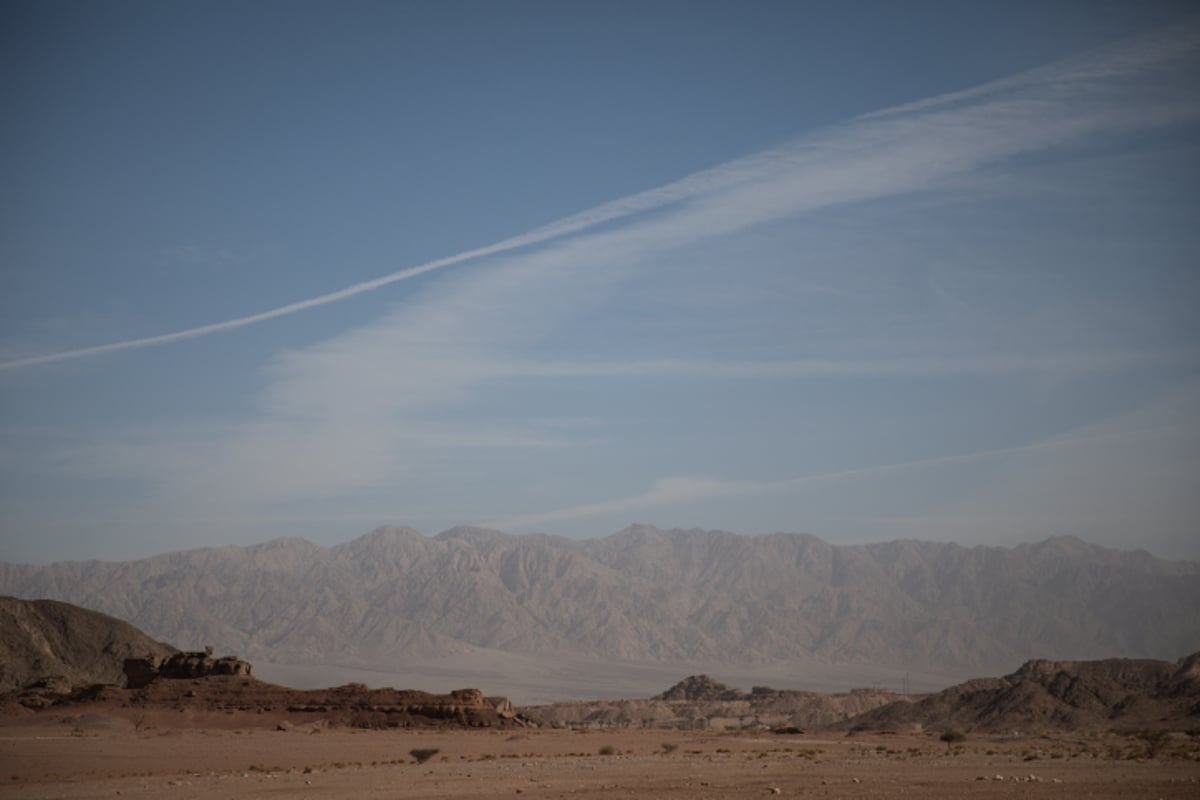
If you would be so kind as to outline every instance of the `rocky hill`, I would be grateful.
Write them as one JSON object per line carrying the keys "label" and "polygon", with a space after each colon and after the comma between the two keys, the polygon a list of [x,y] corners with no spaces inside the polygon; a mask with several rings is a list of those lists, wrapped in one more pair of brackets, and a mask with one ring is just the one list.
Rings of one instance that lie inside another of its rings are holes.
{"label": "rocky hill", "polygon": [[126,659],[139,658],[161,660],[175,653],[175,648],[153,639],[128,623],[100,613],[54,600],[27,601],[11,597],[0,597],[0,694],[40,681],[52,683],[64,689],[99,684],[125,685],[123,666]]}
{"label": "rocky hill", "polygon": [[709,701],[734,701],[747,699],[747,695],[743,692],[733,688],[702,674],[687,677],[653,699],[661,701],[688,701],[692,702]]}
{"label": "rocky hill", "polygon": [[429,675],[458,674],[517,693],[499,681],[506,669],[566,697],[633,696],[661,684],[661,675],[708,671],[723,675],[774,670],[796,688],[810,688],[822,665],[848,687],[870,683],[852,668],[864,665],[958,677],[1008,671],[1031,657],[1094,658],[1114,655],[1171,659],[1200,648],[1200,563],[1163,561],[1146,553],[1114,551],[1065,537],[1008,549],[910,541],[837,547],[805,534],[746,536],[717,531],[665,531],[637,525],[607,538],[579,541],[544,535],[513,536],[479,528],[456,528],[430,538],[408,528],[384,528],[330,549],[297,539],[167,554],[134,562],[62,562],[44,566],[0,564],[0,593],[59,598],[128,619],[154,636],[194,647],[209,643],[266,664],[316,665],[395,672],[410,664],[431,664]]}
{"label": "rocky hill", "polygon": [[518,708],[522,715],[543,725],[593,727],[643,727],[689,729],[739,730],[744,728],[795,729],[824,728],[893,702],[901,696],[889,691],[872,688],[855,689],[848,692],[823,693],[755,687],[749,692],[730,687],[705,675],[687,677],[660,695],[647,699],[600,700],[568,702]]}
{"label": "rocky hill", "polygon": [[1060,730],[1194,730],[1200,728],[1200,652],[1174,662],[1145,659],[1111,659],[1092,661],[1032,660],[1003,678],[977,678],[936,693],[911,697],[873,688],[826,694],[755,687],[747,693],[703,675],[691,676],[650,699],[567,702],[520,708],[522,715],[549,726],[682,728],[687,729],[765,729],[784,730],[832,728],[853,731],[889,731],[1030,732]]}
{"label": "rocky hill", "polygon": [[1095,661],[1064,661],[1032,660],[1006,677],[972,680],[915,701],[902,700],[864,713],[844,725],[859,729],[884,729],[927,728],[992,731],[1109,728],[1132,729],[1164,727],[1200,728],[1200,652],[1173,662],[1144,659],[1110,659]]}

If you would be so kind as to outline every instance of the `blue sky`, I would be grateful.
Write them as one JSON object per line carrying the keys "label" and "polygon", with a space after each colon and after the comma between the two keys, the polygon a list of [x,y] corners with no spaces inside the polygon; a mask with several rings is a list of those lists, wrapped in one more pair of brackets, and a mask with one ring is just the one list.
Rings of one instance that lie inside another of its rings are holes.
{"label": "blue sky", "polygon": [[0,559],[22,561],[121,557],[293,535],[332,545],[382,524],[407,524],[430,533],[461,523],[581,537],[611,533],[633,522],[745,532],[808,531],[836,543],[913,538],[1007,545],[1063,534],[1172,557],[1200,558],[1200,325],[1197,321],[1200,196],[1200,20],[1181,3],[645,3],[3,3],[0,7],[0,168]]}

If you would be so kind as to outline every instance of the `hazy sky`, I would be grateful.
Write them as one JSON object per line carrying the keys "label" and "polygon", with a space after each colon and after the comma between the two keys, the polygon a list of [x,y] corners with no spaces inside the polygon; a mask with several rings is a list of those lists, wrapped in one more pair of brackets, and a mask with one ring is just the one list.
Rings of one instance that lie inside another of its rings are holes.
{"label": "hazy sky", "polygon": [[1200,558],[1200,25],[1185,3],[585,3],[2,2],[0,33],[0,560],[115,558],[292,535],[331,545],[387,523],[434,532],[460,523],[592,537],[636,522],[745,532],[806,531],[838,544],[905,537],[1007,545],[1062,534],[1171,557]]}

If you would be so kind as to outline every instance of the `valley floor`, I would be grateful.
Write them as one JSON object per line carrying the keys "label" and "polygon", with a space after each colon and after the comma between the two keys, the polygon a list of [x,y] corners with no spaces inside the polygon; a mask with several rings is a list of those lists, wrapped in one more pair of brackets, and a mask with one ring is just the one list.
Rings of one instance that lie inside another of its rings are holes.
{"label": "valley floor", "polygon": [[[488,730],[407,732],[309,728],[275,732],[234,716],[202,721],[203,727],[170,727],[170,714],[133,720],[86,713],[53,719],[43,715],[0,720],[0,795],[9,798],[388,798],[662,798],[753,798],[774,796],[820,798],[987,798],[991,797],[1194,798],[1200,795],[1200,740],[1178,733],[1158,742],[1154,758],[1146,757],[1146,740],[1113,734],[994,737],[975,734],[950,752],[935,734],[824,734],[718,733],[644,730]],[[439,753],[422,765],[415,762],[410,750],[435,747]]]}

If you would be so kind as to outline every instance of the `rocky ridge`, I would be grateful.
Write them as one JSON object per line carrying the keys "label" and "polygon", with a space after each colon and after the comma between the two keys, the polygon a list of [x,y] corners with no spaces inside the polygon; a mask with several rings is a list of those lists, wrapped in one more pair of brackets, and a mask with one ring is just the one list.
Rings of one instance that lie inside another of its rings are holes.
{"label": "rocky ridge", "polygon": [[871,688],[828,694],[757,687],[746,693],[702,675],[688,677],[655,697],[643,700],[572,702],[520,708],[521,713],[540,723],[557,727],[642,727],[731,730],[770,729],[781,732],[815,729],[894,732],[931,730],[994,733],[1105,730],[1139,731],[1152,729],[1193,731],[1200,728],[1200,652],[1172,662],[1144,659],[1110,659],[1091,661],[1031,660],[1011,674],[998,678],[976,678],[934,694],[909,696]]}
{"label": "rocky ridge", "polygon": [[556,727],[625,727],[734,730],[749,728],[790,730],[826,727],[897,700],[900,695],[886,690],[870,688],[855,689],[848,692],[828,693],[774,689],[757,685],[749,693],[728,686],[704,674],[686,678],[660,694],[648,699],[577,701],[519,708],[523,715],[541,724]]}
{"label": "rocky ridge", "polygon": [[343,727],[377,729],[400,728],[492,728],[524,727],[526,721],[517,715],[505,697],[487,697],[478,689],[459,689],[446,694],[434,694],[416,690],[372,689],[360,683],[318,690],[301,690],[274,685],[243,675],[213,674],[195,678],[170,678],[161,676],[135,689],[102,684],[62,692],[38,684],[0,696],[0,709],[77,714],[84,712],[136,718],[143,713],[163,711],[178,712],[180,725],[233,715],[241,728]]}
{"label": "rocky ridge", "polygon": [[564,659],[672,665],[767,665],[789,663],[861,664],[960,676],[1009,670],[1031,657],[1094,658],[1111,652],[1161,659],[1200,648],[1200,563],[1162,561],[1142,552],[1119,552],[1065,537],[1010,549],[908,541],[837,547],[802,533],[744,536],[718,531],[668,531],[636,526],[604,539],[576,541],[545,535],[514,536],[478,528],[456,528],[430,538],[407,528],[384,528],[328,549],[297,539],[175,553],[127,563],[63,562],[45,566],[0,564],[0,591],[26,596],[52,596],[128,619],[154,636],[173,641],[207,642],[258,661],[380,669],[408,661],[506,652],[558,664]]}
{"label": "rocky ridge", "polygon": [[975,679],[918,699],[895,702],[864,713],[842,726],[865,730],[890,730],[928,728],[990,731],[1111,728],[1150,728],[1167,727],[1200,728],[1200,651],[1173,662],[1145,659],[1108,659],[1092,661],[1032,660],[1005,677]]}
{"label": "rocky ridge", "polygon": [[215,657],[211,647],[199,652],[182,652],[151,639],[128,623],[58,601],[25,601],[0,597],[0,675],[7,680],[0,694],[0,710],[15,712],[67,710],[83,707],[129,716],[142,711],[172,710],[189,717],[247,712],[253,715],[252,725],[337,725],[371,728],[466,727],[518,727],[524,724],[505,697],[486,697],[479,689],[459,689],[443,695],[411,690],[371,689],[358,682],[330,689],[298,690],[253,679],[251,663],[232,656]]}

